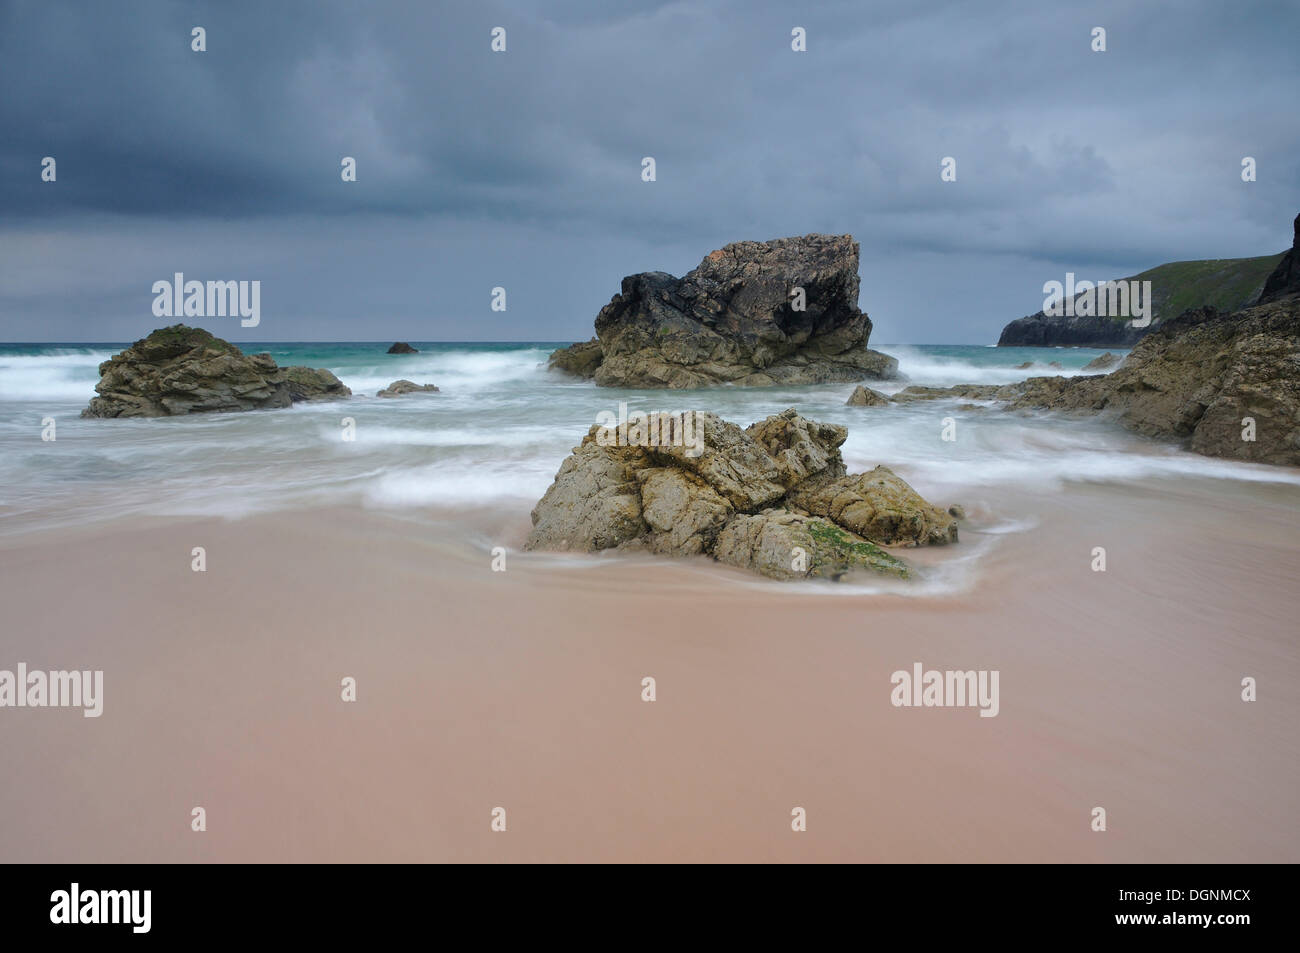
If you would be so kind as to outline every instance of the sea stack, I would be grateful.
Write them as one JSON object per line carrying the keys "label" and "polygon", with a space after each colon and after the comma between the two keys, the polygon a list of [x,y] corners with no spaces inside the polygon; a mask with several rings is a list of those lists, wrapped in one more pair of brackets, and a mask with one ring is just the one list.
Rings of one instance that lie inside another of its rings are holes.
{"label": "sea stack", "polygon": [[843,382],[897,378],[897,360],[866,347],[872,326],[869,317],[858,308],[859,245],[850,235],[808,235],[763,242],[741,241],[714,251],[682,279],[660,271],[624,277],[620,290],[595,318],[596,339],[554,352],[549,366],[613,387],[692,388],[724,385],[758,386]]}

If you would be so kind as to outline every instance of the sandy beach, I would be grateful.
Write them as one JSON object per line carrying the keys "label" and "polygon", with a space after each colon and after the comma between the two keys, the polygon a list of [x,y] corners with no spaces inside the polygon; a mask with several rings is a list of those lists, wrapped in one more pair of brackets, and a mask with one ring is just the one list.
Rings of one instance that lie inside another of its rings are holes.
{"label": "sandy beach", "polygon": [[[359,506],[287,511],[238,519],[157,519],[28,533],[0,540],[0,598],[5,608],[3,667],[103,669],[104,715],[91,720],[75,710],[8,709],[0,725],[8,772],[0,791],[0,857],[7,861],[724,861],[1293,862],[1300,860],[1298,748],[1300,489],[1188,477],[1117,486],[1072,482],[1056,493],[974,493],[959,546],[907,554],[925,566],[983,553],[962,590],[932,595],[855,592],[829,583],[779,584],[704,561],[522,554],[527,508],[374,510]],[[982,719],[975,709],[892,707],[890,674],[919,662],[930,668],[1000,670],[1000,714]],[[981,550],[998,519],[1013,513],[1028,526]],[[1107,572],[1091,571],[1092,547],[1107,547]],[[1240,699],[1244,676],[1258,678],[1258,701]],[[192,547],[206,548],[207,572],[191,571]],[[492,546],[507,548],[507,571],[492,571]],[[206,809],[207,831],[190,831],[192,807]],[[1090,830],[1093,807],[1107,809],[1108,830]],[[792,808],[807,810],[807,832],[791,831]],[[341,700],[341,678],[356,678],[357,701]],[[507,831],[491,830],[493,807],[507,809]],[[643,677],[656,678],[657,700],[641,701]]]}

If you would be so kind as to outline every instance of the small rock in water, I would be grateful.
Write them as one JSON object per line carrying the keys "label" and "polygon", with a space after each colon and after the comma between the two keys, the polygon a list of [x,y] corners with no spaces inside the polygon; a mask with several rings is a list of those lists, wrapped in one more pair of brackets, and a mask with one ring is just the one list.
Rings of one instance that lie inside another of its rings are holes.
{"label": "small rock in water", "polygon": [[417,348],[412,347],[409,343],[403,342],[396,342],[388,349],[387,353],[392,354],[406,354],[419,353]]}
{"label": "small rock in water", "polygon": [[439,388],[432,384],[418,385],[408,380],[402,379],[393,382],[386,388],[377,392],[376,396],[380,398],[393,398],[412,393],[431,392],[438,392]]}
{"label": "small rock in water", "polygon": [[224,412],[282,408],[301,401],[334,400],[351,396],[351,391],[329,370],[297,366],[280,368],[268,353],[246,355],[236,346],[202,329],[179,324],[153,332],[99,365],[101,378],[95,389],[98,394],[81,413],[82,418],[158,417],[207,412]]}
{"label": "small rock in water", "polygon": [[858,385],[845,403],[849,406],[878,406],[887,405],[892,402],[887,396],[863,385]]}

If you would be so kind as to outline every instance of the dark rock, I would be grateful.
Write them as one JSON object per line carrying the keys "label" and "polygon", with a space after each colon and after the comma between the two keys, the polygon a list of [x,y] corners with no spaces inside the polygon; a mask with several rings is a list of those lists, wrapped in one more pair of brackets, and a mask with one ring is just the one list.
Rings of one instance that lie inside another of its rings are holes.
{"label": "dark rock", "polygon": [[387,353],[392,354],[408,354],[419,353],[417,349],[405,342],[396,342],[388,349]]}
{"label": "dark rock", "polygon": [[[840,382],[897,377],[897,361],[866,347],[872,323],[857,307],[859,246],[851,236],[810,235],[764,242],[738,242],[713,252],[682,279],[659,271],[625,277],[621,290],[595,319],[597,340],[557,351],[550,359],[550,366],[594,379],[601,386],[692,388],[730,383],[740,386]],[[804,310],[794,310],[794,292],[803,289]]]}

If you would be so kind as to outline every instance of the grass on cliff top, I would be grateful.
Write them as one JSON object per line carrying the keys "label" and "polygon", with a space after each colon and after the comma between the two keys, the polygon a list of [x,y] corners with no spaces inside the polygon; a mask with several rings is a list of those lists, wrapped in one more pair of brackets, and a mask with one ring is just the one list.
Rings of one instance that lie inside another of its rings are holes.
{"label": "grass on cliff top", "polygon": [[1168,320],[1189,309],[1209,305],[1223,311],[1237,311],[1254,303],[1268,277],[1277,266],[1284,252],[1276,255],[1251,258],[1190,261],[1168,263],[1134,276],[1134,280],[1151,280],[1156,317]]}
{"label": "grass on cliff top", "polygon": [[1120,281],[1151,281],[1153,306],[1152,313],[1153,323],[1174,318],[1187,310],[1208,305],[1225,312],[1234,312],[1252,305],[1262,290],[1265,282],[1285,253],[1249,258],[1181,261],[1163,264]]}

